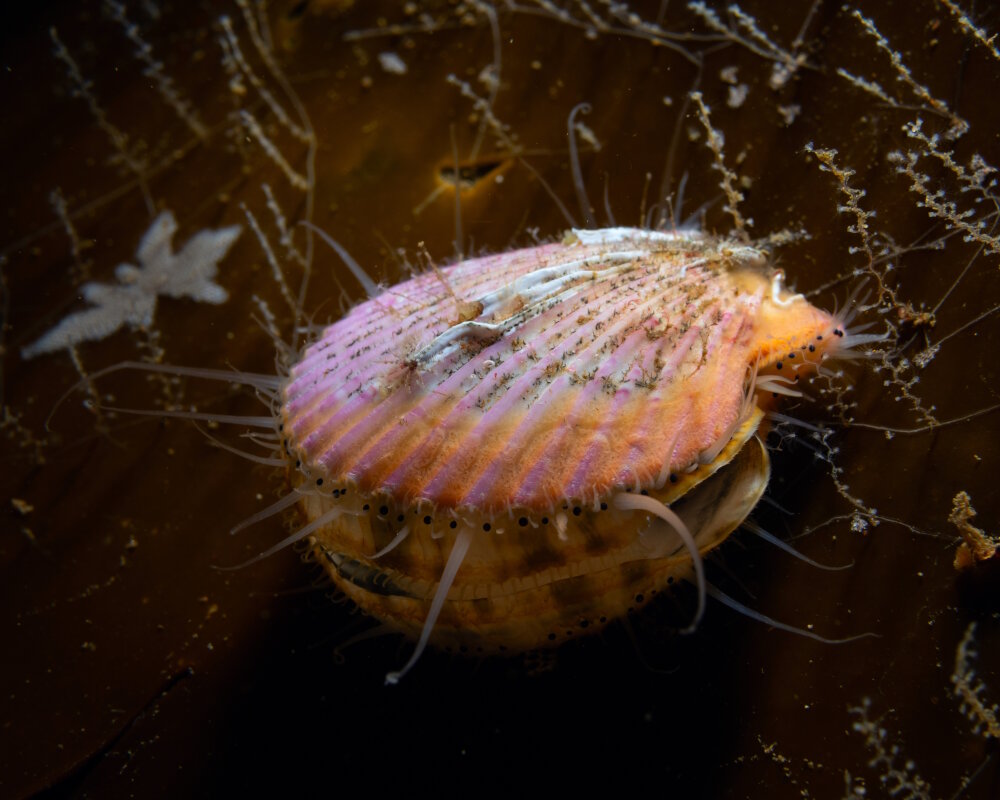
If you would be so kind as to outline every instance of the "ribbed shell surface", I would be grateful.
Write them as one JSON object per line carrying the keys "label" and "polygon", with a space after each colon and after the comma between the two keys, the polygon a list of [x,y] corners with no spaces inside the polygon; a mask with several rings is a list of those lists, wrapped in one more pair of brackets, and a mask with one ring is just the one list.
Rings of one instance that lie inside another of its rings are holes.
{"label": "ribbed shell surface", "polygon": [[[311,474],[353,485],[366,494],[383,493],[402,503],[428,502],[439,508],[469,507],[487,512],[519,507],[538,511],[570,499],[594,500],[617,488],[650,486],[672,469],[689,465],[733,429],[746,397],[746,374],[772,339],[788,345],[795,337],[782,329],[761,253],[751,248],[694,235],[664,234],[628,229],[577,231],[557,243],[470,260],[421,274],[355,307],[311,345],[291,371],[283,392],[283,418],[288,446]],[[807,307],[820,328],[830,319],[803,301],[778,303]]]}

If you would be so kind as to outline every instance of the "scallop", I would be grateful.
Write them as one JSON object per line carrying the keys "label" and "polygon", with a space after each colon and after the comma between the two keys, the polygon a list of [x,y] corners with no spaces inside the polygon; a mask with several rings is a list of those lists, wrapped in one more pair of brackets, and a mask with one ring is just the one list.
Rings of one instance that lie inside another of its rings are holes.
{"label": "scallop", "polygon": [[482,652],[515,651],[547,646],[594,631],[678,579],[696,577],[704,605],[701,556],[719,545],[749,515],[768,485],[769,460],[759,432],[775,394],[794,394],[797,377],[846,345],[843,322],[786,290],[762,251],[739,242],[697,234],[614,228],[568,232],[561,241],[438,267],[377,294],[325,329],[291,370],[280,395],[284,445],[317,554],[337,585],[366,612],[419,641],[409,668],[427,643]]}

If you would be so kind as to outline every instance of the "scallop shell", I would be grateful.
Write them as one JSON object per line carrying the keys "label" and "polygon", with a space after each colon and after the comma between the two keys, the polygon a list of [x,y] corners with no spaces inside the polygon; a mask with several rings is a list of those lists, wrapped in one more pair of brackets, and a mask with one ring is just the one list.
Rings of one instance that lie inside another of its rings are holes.
{"label": "scallop shell", "polygon": [[[319,550],[335,580],[363,609],[413,635],[424,626],[433,596],[434,640],[445,644],[527,648],[562,640],[611,619],[691,569],[691,559],[674,530],[616,500],[625,492],[648,494],[681,513],[703,553],[718,544],[749,514],[767,485],[768,454],[755,434],[764,415],[754,394],[756,373],[775,373],[781,358],[818,359],[835,320],[783,288],[760,251],[728,240],[627,229],[571,232],[561,242],[470,260],[419,275],[361,304],[323,332],[292,369],[283,391],[283,429],[300,484]],[[462,529],[476,534],[453,567],[449,564]]]}
{"label": "scallop shell", "polygon": [[701,237],[617,229],[576,232],[564,242],[471,260],[411,279],[360,305],[322,334],[293,369],[284,392],[283,419],[297,457],[311,470],[336,482],[353,484],[366,494],[385,494],[404,506],[424,502],[436,508],[469,508],[496,513],[517,507],[541,512],[568,498],[586,501],[621,487],[649,488],[667,467],[686,467],[732,432],[743,403],[748,369],[830,327],[830,317],[803,301],[773,294],[763,255],[756,249]]}

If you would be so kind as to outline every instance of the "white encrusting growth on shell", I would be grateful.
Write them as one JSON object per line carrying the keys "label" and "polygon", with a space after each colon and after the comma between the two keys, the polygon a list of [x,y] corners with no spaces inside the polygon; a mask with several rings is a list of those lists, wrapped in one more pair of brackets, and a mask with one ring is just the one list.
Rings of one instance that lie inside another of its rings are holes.
{"label": "white encrusting growth on shell", "polygon": [[[562,262],[554,266],[538,269],[521,276],[509,284],[484,295],[472,304],[483,307],[479,316],[486,319],[500,317],[498,322],[466,320],[449,327],[408,359],[410,363],[426,367],[461,347],[463,340],[492,341],[502,336],[545,309],[571,297],[579,284],[622,273],[623,266],[637,261],[645,255],[645,251],[634,250],[605,254]],[[517,312],[503,317],[504,308],[516,301]],[[586,270],[581,267],[604,265],[620,265],[597,270]]]}
{"label": "white encrusting growth on shell", "polygon": [[644,241],[651,244],[658,242],[669,244],[681,239],[698,240],[703,239],[704,235],[699,232],[688,232],[680,233],[669,231],[647,230],[620,226],[600,229],[572,229],[572,236],[585,245],[612,245],[625,242]]}
{"label": "white encrusting growth on shell", "polygon": [[[574,286],[584,281],[591,281],[620,274],[624,271],[622,267],[648,256],[648,251],[636,249],[602,253],[563,261],[525,273],[514,280],[482,296],[483,316],[491,316],[497,313],[514,298],[519,297],[528,305],[553,296],[562,289]],[[583,269],[587,267],[601,267],[595,270]]]}

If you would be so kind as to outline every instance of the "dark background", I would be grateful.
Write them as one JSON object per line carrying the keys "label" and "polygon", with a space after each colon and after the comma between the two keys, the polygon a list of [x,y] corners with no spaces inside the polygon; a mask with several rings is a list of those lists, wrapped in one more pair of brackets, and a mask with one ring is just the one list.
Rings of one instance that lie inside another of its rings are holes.
{"label": "dark background", "polygon": [[[127,13],[210,132],[202,141],[161,100],[132,56],[134,47],[98,3],[53,3],[7,11],[0,49],[3,328],[0,570],[0,795],[163,796],[435,789],[472,795],[611,785],[621,792],[645,786],[682,797],[844,797],[846,772],[873,797],[885,796],[884,770],[853,726],[866,697],[899,756],[930,784],[929,797],[995,798],[1000,786],[996,742],[974,732],[950,686],[957,645],[973,620],[986,704],[1000,701],[1000,622],[996,564],[960,576],[952,566],[958,531],[946,521],[954,494],[967,490],[985,531],[997,534],[997,412],[931,428],[885,373],[863,363],[846,366],[841,406],[818,385],[788,412],[813,423],[834,422],[837,478],[870,511],[866,531],[852,530],[853,508],[810,447],[774,438],[772,499],[754,518],[819,561],[853,568],[823,573],[741,532],[709,565],[712,580],[755,610],[830,637],[873,631],[880,637],[830,646],[774,630],[712,604],[698,633],[678,638],[670,629],[692,606],[684,591],[598,638],[540,656],[484,662],[427,654],[399,687],[383,687],[384,673],[405,661],[410,647],[391,637],[357,641],[373,624],[334,597],[316,567],[289,550],[241,572],[218,572],[266,548],[297,523],[275,518],[230,538],[226,530],[281,495],[285,475],[219,450],[186,421],[88,412],[77,393],[44,425],[56,400],[80,378],[63,352],[24,361],[20,350],[75,310],[84,281],[114,283],[114,266],[130,260],[151,219],[140,190],[53,55],[53,25],[111,121],[149,165],[145,177],[158,210],[171,209],[180,223],[175,249],[201,229],[242,223],[244,232],[219,269],[230,300],[220,306],[160,298],[153,332],[125,330],[77,350],[87,373],[162,348],[165,363],[274,373],[276,352],[252,297],[264,297],[287,336],[292,319],[240,206],[245,203],[274,233],[260,184],[267,181],[290,221],[308,214],[307,195],[294,188],[230,115],[238,105],[252,110],[295,169],[303,171],[308,148],[283,131],[253,88],[234,96],[220,58],[218,17],[227,13],[255,70],[288,108],[280,87],[254,52],[240,8],[223,3],[135,3]],[[478,74],[494,57],[486,16],[450,3],[272,3],[267,12],[274,53],[317,131],[312,221],[335,236],[376,278],[392,283],[404,277],[396,249],[417,264],[421,247],[441,264],[454,257],[454,195],[448,188],[416,215],[456,148],[464,161],[479,128],[472,103],[445,79],[452,72],[485,96]],[[675,130],[679,130],[671,187],[687,172],[685,209],[707,205],[706,228],[730,230],[700,122],[682,107],[698,71],[684,56],[637,34],[637,25],[595,33],[540,15],[500,13],[502,80],[494,108],[532,170],[487,132],[479,162],[499,167],[462,196],[463,250],[494,251],[557,235],[569,225],[540,178],[580,222],[566,147],[566,115],[581,101],[601,150],[584,146],[580,164],[599,223],[635,224],[659,197]],[[700,82],[731,167],[750,180],[743,209],[756,236],[797,228],[810,236],[776,252],[790,282],[825,308],[843,301],[862,266],[835,181],[802,151],[807,142],[837,148],[880,232],[900,249],[946,235],[888,163],[888,152],[908,145],[900,126],[919,113],[937,131],[946,126],[928,113],[885,106],[836,75],[838,66],[877,82],[904,105],[916,104],[873,41],[838,3],[823,2],[803,36],[807,64],[778,92],[768,87],[772,62],[729,40],[688,42],[705,59]],[[997,404],[997,316],[990,315],[947,340],[926,368],[905,370],[905,360],[998,305],[998,260],[954,236],[940,249],[896,253],[888,280],[899,294],[866,315],[879,332],[891,323],[900,333],[887,364],[920,379],[908,390],[942,423]],[[1000,64],[936,3],[876,3],[864,9],[929,91],[971,122],[955,157],[1000,163],[995,87]],[[103,403],[130,408],[195,408],[233,414],[266,414],[251,393],[211,382],[118,373],[98,381]],[[306,310],[319,324],[363,292],[331,252],[317,248]],[[790,49],[810,5],[758,2],[742,6],[774,42]],[[84,247],[78,264],[48,197],[58,186]],[[710,32],[682,3],[668,4],[662,26],[676,31]],[[742,106],[730,109],[721,70],[731,66],[750,92]],[[424,13],[444,24],[433,33],[389,33],[385,25],[419,23]],[[936,309],[934,328],[907,324],[900,309]],[[926,167],[952,200],[968,203],[943,169]],[[408,65],[404,76],[383,71],[377,55],[390,50]],[[972,14],[987,32],[1000,29],[996,11],[980,3]],[[386,35],[347,41],[344,33],[381,26]],[[633,4],[644,20],[656,20],[661,3]],[[787,126],[777,108],[792,105],[802,110]],[[238,429],[213,432],[242,448]],[[892,435],[866,425],[921,430]],[[284,264],[294,285],[302,271]]]}

